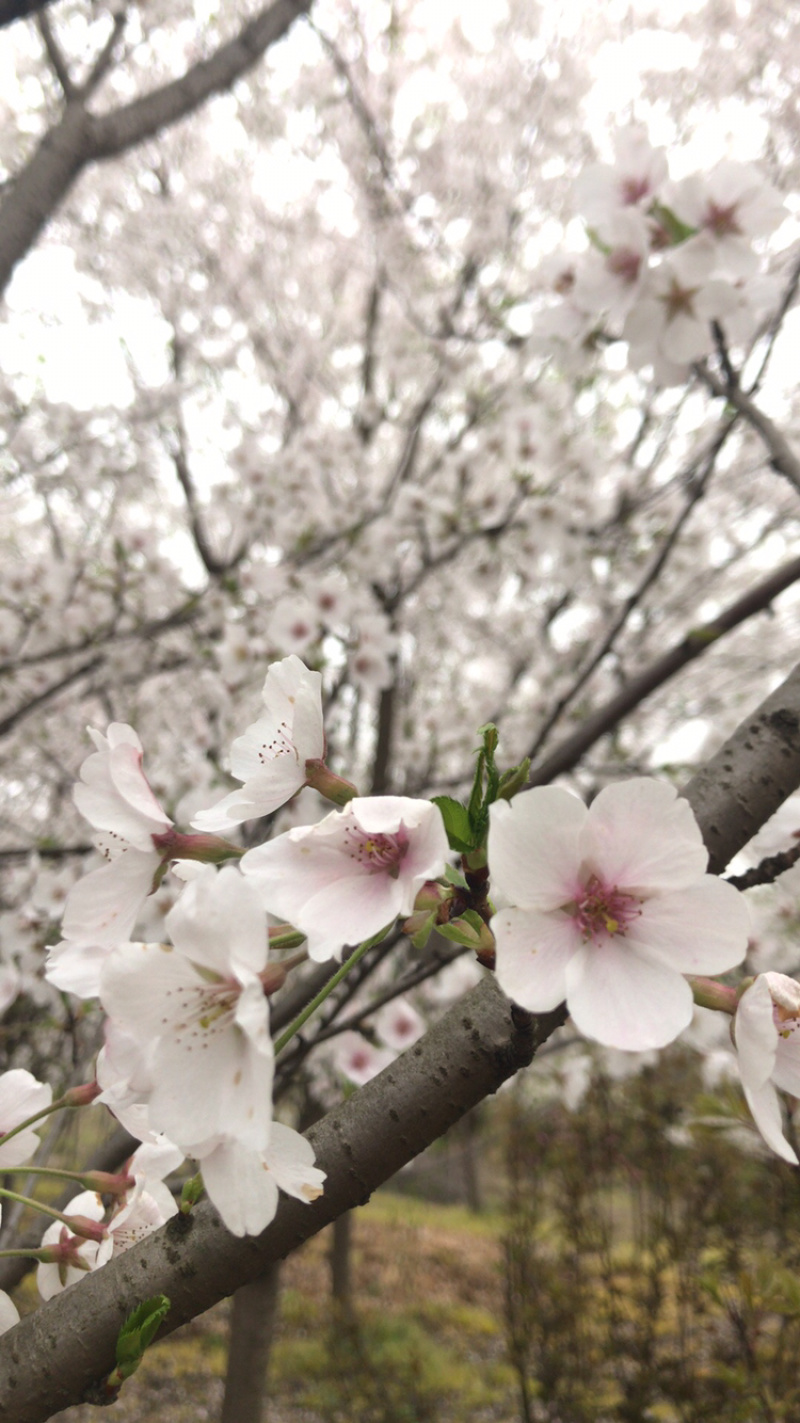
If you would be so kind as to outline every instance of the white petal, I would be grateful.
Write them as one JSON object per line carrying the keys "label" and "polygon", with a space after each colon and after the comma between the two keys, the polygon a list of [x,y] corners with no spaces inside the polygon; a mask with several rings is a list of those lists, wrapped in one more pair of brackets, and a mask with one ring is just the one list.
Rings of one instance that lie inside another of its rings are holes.
{"label": "white petal", "polygon": [[48,948],[45,972],[45,978],[61,991],[71,993],[78,997],[87,998],[99,997],[102,967],[109,955],[110,949],[104,946],[92,945],[65,940]]}
{"label": "white petal", "polygon": [[662,1047],[673,1041],[691,1022],[694,998],[688,984],[679,974],[642,958],[628,948],[622,936],[597,944],[583,944],[567,967],[567,1002],[573,1021],[582,1034],[608,1046],[636,1052]]}
{"label": "white petal", "polygon": [[238,1143],[227,1141],[203,1158],[200,1164],[205,1188],[228,1230],[236,1236],[260,1234],[273,1219],[278,1206],[278,1186],[260,1154],[246,1149]]}
{"label": "white petal", "polygon": [[0,1291],[0,1334],[4,1333],[18,1323],[20,1318],[19,1313],[11,1299],[4,1291]]}
{"label": "white petal", "polygon": [[756,1093],[770,1080],[775,1065],[778,1042],[778,1036],[773,1014],[773,1003],[766,977],[760,974],[754,982],[744,993],[739,1001],[734,1021],[734,1034],[740,1072],[746,1091]]}
{"label": "white petal", "polygon": [[128,847],[117,858],[86,875],[71,888],[67,897],[62,924],[64,936],[74,941],[109,947],[129,939],[145,900],[152,889],[153,877],[161,860],[156,850],[144,852]]}
{"label": "white petal", "polygon": [[792,1164],[799,1164],[797,1155],[784,1136],[780,1100],[774,1087],[769,1081],[758,1088],[752,1088],[743,1083],[746,1099],[755,1123],[768,1146],[778,1155]]}
{"label": "white petal", "polygon": [[709,858],[699,827],[687,801],[679,798],[673,785],[648,778],[635,778],[604,788],[591,805],[582,839],[582,852],[589,864],[606,882],[634,892],[638,889],[649,892],[682,888],[703,876]]}
{"label": "white petal", "polygon": [[741,963],[747,951],[750,922],[749,909],[743,896],[733,886],[707,874],[700,882],[685,889],[646,900],[642,905],[641,914],[630,925],[624,937],[630,947],[680,973],[714,975],[725,972]]}
{"label": "white petal", "polygon": [[567,965],[580,944],[580,937],[571,919],[557,912],[544,914],[534,910],[510,908],[501,911],[491,920],[491,928],[496,940],[497,952],[496,974],[499,985],[510,999],[529,1011],[542,1012],[551,1010],[566,999]]}
{"label": "white petal", "polygon": [[579,834],[587,818],[587,809],[578,798],[558,787],[541,787],[522,792],[510,802],[498,801],[490,807],[488,855],[492,888],[509,904],[546,911],[560,907],[574,898],[580,864]]}
{"label": "white petal", "polygon": [[266,919],[259,892],[233,867],[225,867],[217,873],[209,866],[207,873],[196,877],[188,883],[180,898],[167,916],[166,922],[175,947],[189,959],[224,976],[243,968],[258,975],[266,965],[268,954],[268,936]]}
{"label": "white petal", "polygon": [[282,1191],[306,1202],[316,1199],[322,1192],[325,1173],[316,1167],[313,1147],[301,1134],[278,1122],[274,1122],[269,1143],[264,1155],[267,1166]]}

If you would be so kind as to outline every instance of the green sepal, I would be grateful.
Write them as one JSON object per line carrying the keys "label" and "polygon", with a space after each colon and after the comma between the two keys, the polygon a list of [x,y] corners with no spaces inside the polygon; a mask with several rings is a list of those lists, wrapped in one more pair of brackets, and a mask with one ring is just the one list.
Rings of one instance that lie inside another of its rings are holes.
{"label": "green sepal", "polygon": [[467,882],[463,873],[454,866],[447,864],[444,869],[442,877],[446,882],[456,887],[463,889],[467,889]]}
{"label": "green sepal", "polygon": [[410,941],[415,949],[425,949],[431,934],[436,926],[436,911],[432,911],[427,917],[422,925],[411,937]]}
{"label": "green sepal", "polygon": [[519,765],[506,771],[501,775],[498,786],[496,799],[511,800],[517,793],[525,788],[528,782],[531,762],[527,756]]}
{"label": "green sepal", "polygon": [[457,919],[443,925],[438,926],[439,933],[448,940],[472,948],[480,948],[483,944],[488,932],[485,924],[478,913],[471,909],[467,909]]}
{"label": "green sepal", "polygon": [[697,234],[698,229],[685,223],[666,205],[655,201],[649,211],[649,215],[654,218],[668,235],[672,245],[679,245]]}

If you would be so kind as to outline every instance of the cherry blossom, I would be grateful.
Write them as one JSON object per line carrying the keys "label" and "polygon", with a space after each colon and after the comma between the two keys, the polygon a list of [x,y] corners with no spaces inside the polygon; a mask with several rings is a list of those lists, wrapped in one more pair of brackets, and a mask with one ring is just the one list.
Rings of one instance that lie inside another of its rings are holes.
{"label": "cherry blossom", "polygon": [[362,1086],[376,1076],[395,1060],[396,1053],[388,1048],[378,1048],[360,1033],[353,1031],[348,1031],[341,1034],[337,1041],[332,1060],[335,1068],[351,1082],[358,1086]]}
{"label": "cherry blossom", "polygon": [[231,772],[243,785],[213,806],[198,813],[193,820],[193,826],[202,831],[226,831],[240,823],[275,811],[299,791],[306,781],[306,761],[322,759],[324,752],[324,736],[321,700],[321,674],[308,670],[298,657],[292,655],[273,665],[267,673],[262,693],[266,713],[233,742],[231,753]]}
{"label": "cherry blossom", "polygon": [[334,811],[316,825],[296,828],[248,852],[241,861],[242,872],[251,877],[269,911],[284,917],[308,937],[309,956],[318,961],[340,956],[344,944],[357,944],[413,910],[416,895],[426,880],[442,874],[448,852],[447,839],[439,808],[429,802],[404,797],[387,796],[355,798],[340,811]]}
{"label": "cherry blossom", "polygon": [[152,1082],[148,1100],[150,1126],[189,1152],[193,1145],[214,1135],[229,1136],[254,1149],[264,1149],[270,1135],[273,1052],[268,1029],[268,1007],[261,979],[269,958],[266,920],[257,891],[232,867],[217,872],[208,867],[190,883],[166,920],[173,944],[131,944],[118,947],[104,964],[100,1000],[114,1023],[134,1038],[143,1052]]}
{"label": "cherry blossom", "polygon": [[646,130],[642,126],[632,125],[618,131],[615,137],[615,161],[614,165],[598,164],[588,167],[576,182],[575,189],[576,204],[591,224],[601,228],[621,211],[631,208],[638,208],[645,211],[650,207],[659,188],[667,176],[667,162],[664,150],[653,148]]}
{"label": "cherry blossom", "polygon": [[731,284],[713,276],[715,250],[709,238],[698,238],[665,254],[660,265],[649,273],[640,298],[629,314],[623,330],[623,338],[630,343],[630,362],[636,367],[653,365],[657,380],[664,385],[679,383],[687,377],[689,365],[713,351],[714,341],[711,323],[722,320],[738,307],[738,296]]}
{"label": "cherry blossom", "polygon": [[278,1122],[272,1122],[268,1145],[261,1151],[253,1151],[239,1142],[224,1137],[197,1148],[192,1154],[198,1158],[206,1191],[219,1212],[228,1230],[237,1236],[260,1234],[273,1219],[277,1210],[279,1189],[308,1204],[322,1195],[325,1173],[314,1165],[315,1156],[312,1145],[297,1132]]}
{"label": "cherry blossom", "polygon": [[717,267],[733,277],[751,277],[758,267],[758,258],[751,245],[751,238],[770,234],[778,225],[784,212],[783,199],[754,165],[727,159],[718,163],[707,173],[693,173],[679,182],[664,184],[663,201],[684,223],[707,234],[713,240]]}
{"label": "cherry blossom", "polygon": [[741,996],[734,1020],[733,1031],[743,1089],[755,1123],[770,1148],[785,1160],[799,1165],[795,1150],[784,1137],[778,1089],[800,1097],[800,983],[780,973],[768,972],[759,975]]}
{"label": "cherry blossom", "polygon": [[[88,732],[98,749],[84,761],[73,795],[78,809],[100,833],[95,839],[95,846],[109,863],[93,871],[73,885],[67,897],[62,923],[66,941],[106,948],[129,938],[143,903],[150,892],[164,856],[152,839],[170,830],[173,824],[157,801],[142,771],[143,749],[137,733],[127,724],[111,723],[106,736],[90,727]],[[79,992],[60,976],[56,953],[53,965],[55,986]],[[64,948],[65,963],[70,958]]]}
{"label": "cherry blossom", "polygon": [[[95,1268],[100,1245],[100,1241],[72,1236],[67,1226],[55,1220],[45,1231],[41,1241],[42,1247],[60,1245],[64,1254],[60,1261],[42,1262],[37,1266],[37,1287],[42,1298],[47,1301],[69,1285],[78,1281],[86,1270]],[[85,1191],[77,1195],[65,1208],[63,1213],[67,1216],[80,1216],[86,1220],[100,1222],[104,1219],[105,1211],[101,1197],[93,1191]]]}
{"label": "cherry blossom", "polygon": [[398,998],[385,1005],[376,1015],[375,1028],[380,1039],[390,1048],[397,1052],[403,1051],[422,1037],[425,1031],[425,1022],[415,1008],[403,998]]}
{"label": "cherry blossom", "polygon": [[31,1073],[24,1069],[11,1069],[0,1076],[0,1171],[26,1163],[39,1146],[39,1138],[33,1127],[29,1127],[18,1133],[5,1143],[1,1142],[3,1135],[17,1127],[24,1121],[49,1107],[52,1102],[52,1089],[49,1084],[40,1083]]}
{"label": "cherry blossom", "polygon": [[531,1011],[550,1011],[565,999],[575,1025],[583,1034],[606,1045],[631,1051],[663,1047],[692,1021],[693,997],[683,973],[720,973],[740,963],[746,951],[749,919],[745,901],[733,887],[704,872],[708,856],[692,811],[672,787],[643,777],[604,788],[588,810],[575,796],[557,787],[536,788],[490,807],[489,861],[493,893],[508,904],[491,919],[497,946],[497,979],[510,998]]}

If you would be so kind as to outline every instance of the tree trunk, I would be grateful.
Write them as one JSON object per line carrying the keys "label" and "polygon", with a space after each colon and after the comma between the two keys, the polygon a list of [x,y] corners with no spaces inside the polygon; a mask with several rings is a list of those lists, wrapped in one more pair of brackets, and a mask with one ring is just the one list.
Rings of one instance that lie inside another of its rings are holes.
{"label": "tree trunk", "polygon": [[340,1315],[347,1319],[352,1319],[354,1312],[352,1290],[352,1211],[347,1211],[332,1223],[329,1257],[331,1273],[332,1295],[336,1307]]}
{"label": "tree trunk", "polygon": [[225,1392],[220,1423],[261,1423],[265,1415],[267,1371],[278,1315],[281,1261],[277,1261],[256,1279],[238,1289],[233,1296],[233,1302]]}

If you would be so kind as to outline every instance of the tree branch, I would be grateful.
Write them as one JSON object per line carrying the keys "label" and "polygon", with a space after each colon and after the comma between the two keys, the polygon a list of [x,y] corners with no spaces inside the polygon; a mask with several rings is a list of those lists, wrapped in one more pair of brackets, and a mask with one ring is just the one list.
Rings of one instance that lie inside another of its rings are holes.
{"label": "tree branch", "polygon": [[711,622],[690,630],[683,639],[625,687],[613,698],[589,717],[551,753],[532,768],[529,785],[545,785],[572,769],[598,740],[686,665],[700,656],[715,642],[754,615],[767,609],[778,595],[800,579],[800,557],[784,565],[738,600]]}
{"label": "tree branch", "polygon": [[[46,135],[28,163],[13,179],[0,211],[0,293],[4,292],[16,264],[24,257],[82,170],[91,163],[118,155],[196,111],[210,96],[225,90],[257,63],[267,49],[286,34],[296,18],[309,10],[313,0],[276,0],[241,29],[234,39],[221,46],[211,58],[196,63],[182,77],[104,115],[91,115],[82,101],[68,102],[61,119]],[[110,58],[105,47],[98,62],[105,68]],[[89,83],[98,82],[94,70]]]}

